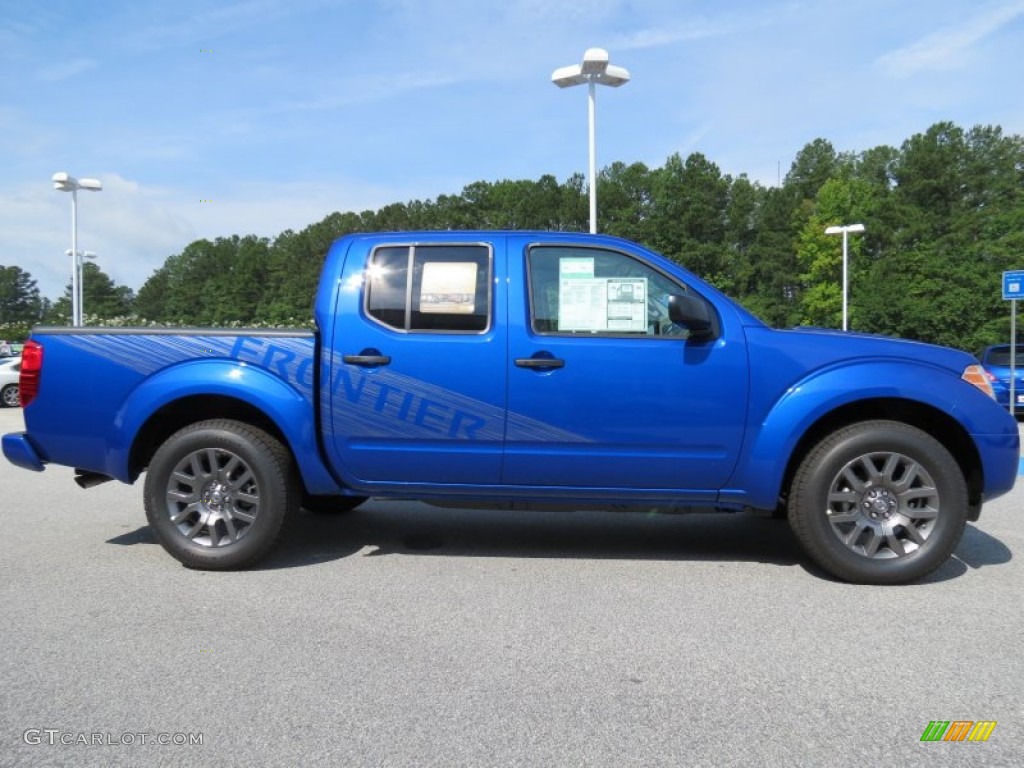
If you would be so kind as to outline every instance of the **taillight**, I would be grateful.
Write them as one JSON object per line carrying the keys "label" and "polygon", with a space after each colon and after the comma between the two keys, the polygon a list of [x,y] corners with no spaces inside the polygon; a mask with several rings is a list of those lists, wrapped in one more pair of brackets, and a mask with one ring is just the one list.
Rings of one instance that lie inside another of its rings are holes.
{"label": "taillight", "polygon": [[43,356],[43,348],[41,344],[32,340],[27,340],[24,345],[22,353],[22,360],[19,384],[20,403],[22,407],[26,407],[38,395]]}
{"label": "taillight", "polygon": [[991,374],[980,365],[972,365],[965,368],[961,378],[970,383],[994,399],[996,398],[991,381]]}

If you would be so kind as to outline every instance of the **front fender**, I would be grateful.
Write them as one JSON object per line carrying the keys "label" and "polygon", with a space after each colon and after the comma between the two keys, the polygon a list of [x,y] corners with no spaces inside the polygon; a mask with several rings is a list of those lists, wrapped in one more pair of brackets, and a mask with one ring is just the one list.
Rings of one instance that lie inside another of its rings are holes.
{"label": "front fender", "polygon": [[153,414],[175,401],[195,396],[224,396],[244,402],[264,413],[280,430],[293,454],[307,488],[313,493],[337,493],[338,487],[319,456],[313,404],[301,391],[264,368],[236,360],[211,359],[187,361],[162,370],[146,379],[131,391],[115,415],[105,460],[107,474],[125,482],[131,482],[130,459],[132,447],[142,427]]}
{"label": "front fender", "polygon": [[[1018,439],[1016,426],[992,399],[947,369],[914,362],[888,359],[847,364],[817,371],[789,387],[752,430],[734,476],[720,497],[723,501],[765,509],[776,507],[789,462],[798,443],[811,427],[837,409],[868,401],[882,399],[911,401],[947,414],[957,421],[977,445],[1002,446]],[[1002,463],[985,467],[987,477],[1004,475]],[[981,451],[984,464],[986,451]]]}

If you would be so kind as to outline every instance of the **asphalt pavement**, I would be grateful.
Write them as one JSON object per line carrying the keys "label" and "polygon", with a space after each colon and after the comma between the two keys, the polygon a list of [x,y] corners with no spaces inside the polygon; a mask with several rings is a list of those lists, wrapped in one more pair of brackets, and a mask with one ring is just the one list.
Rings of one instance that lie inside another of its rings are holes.
{"label": "asphalt pavement", "polygon": [[[834,581],[807,563],[784,522],[741,515],[658,516],[603,513],[519,513],[437,509],[414,503],[371,502],[349,515],[296,516],[283,547],[260,569],[231,573],[191,572],[162,552],[145,525],[140,484],[78,489],[66,467],[33,474],[0,460],[0,648],[0,765],[7,766],[696,766],[1019,766],[1024,764],[1024,564],[1024,485],[986,507],[949,562],[923,583],[900,587],[852,586]],[[987,742],[921,742],[931,721],[996,721]],[[21,429],[19,410],[0,410],[0,433]]]}

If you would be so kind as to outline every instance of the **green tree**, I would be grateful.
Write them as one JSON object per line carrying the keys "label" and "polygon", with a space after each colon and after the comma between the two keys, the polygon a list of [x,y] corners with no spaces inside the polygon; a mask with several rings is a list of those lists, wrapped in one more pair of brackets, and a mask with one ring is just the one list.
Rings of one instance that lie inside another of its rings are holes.
{"label": "green tree", "polygon": [[812,200],[816,198],[818,191],[837,171],[840,165],[840,159],[832,144],[824,139],[818,138],[803,147],[797,154],[785,180],[784,187],[795,195],[798,200]]}
{"label": "green tree", "polygon": [[639,242],[650,242],[652,238],[652,213],[654,194],[651,172],[644,163],[627,164],[617,161],[600,172],[597,187],[599,207],[599,230]]}
{"label": "green tree", "polygon": [[795,242],[796,234],[795,227],[797,203],[791,192],[784,187],[768,189],[758,210],[756,230],[737,277],[741,281],[739,295],[749,309],[770,325],[777,327],[791,327],[800,321],[801,271],[797,260]]}
{"label": "green tree", "polygon": [[905,141],[891,165],[894,184],[884,206],[877,207],[872,216],[874,237],[869,241],[877,246],[867,279],[874,290],[857,296],[862,307],[863,329],[958,346],[972,352],[1008,337],[1007,312],[998,290],[1001,271],[1019,266],[1024,242],[1024,154],[1020,137],[1005,137],[999,128],[981,126],[965,131],[950,123],[939,123]]}
{"label": "green tree", "polygon": [[[133,313],[134,305],[134,293],[126,286],[118,286],[97,264],[86,261],[82,268],[82,298],[83,322],[87,325],[101,324],[105,321],[118,317],[127,317]],[[70,324],[72,301],[71,302],[72,285],[68,283],[62,296],[49,307],[46,322],[52,324]]]}
{"label": "green tree", "polygon": [[757,239],[758,225],[766,194],[765,189],[749,181],[744,175],[730,182],[725,213],[724,249],[721,273],[717,280],[717,287],[741,301],[750,293],[753,272],[752,249]]}
{"label": "green tree", "polygon": [[[845,174],[828,180],[818,190],[814,211],[800,232],[797,245],[797,258],[802,268],[801,281],[804,287],[800,301],[802,322],[810,325],[842,328],[842,249],[840,237],[825,235],[825,229],[829,226],[863,222],[868,217],[864,214],[872,195],[871,185],[866,181]],[[855,277],[864,275],[869,271],[863,265],[862,252],[866,236],[848,236],[848,299],[854,293],[853,286],[859,291],[865,289],[864,281]],[[849,301],[849,327],[855,327],[853,301]]]}
{"label": "green tree", "polygon": [[[1024,151],[1021,137],[1004,135],[999,127],[977,126],[967,131],[951,123],[939,123],[895,147],[879,146],[857,153],[838,153],[827,139],[812,140],[797,155],[781,188],[764,188],[742,176],[731,179],[703,154],[671,155],[660,168],[614,161],[598,174],[599,230],[639,241],[692,269],[735,297],[772,325],[783,327],[806,323],[838,327],[841,321],[841,245],[823,232],[829,224],[865,223],[867,232],[850,239],[850,327],[947,343],[970,349],[1006,339],[1008,324],[997,286],[1000,271],[1021,267],[1024,250]],[[549,174],[534,180],[479,181],[465,186],[460,193],[387,205],[377,210],[336,213],[298,232],[286,231],[272,241],[237,235],[192,243],[157,270],[136,297],[136,310],[150,319],[192,324],[304,322],[309,313],[327,249],[335,238],[352,231],[492,228],[586,231],[589,217],[586,179],[577,173],[560,183]]]}
{"label": "green tree", "polygon": [[654,172],[652,213],[650,229],[650,243],[654,248],[704,277],[713,281],[722,274],[726,261],[726,250],[724,240],[730,180],[722,175],[719,168],[700,153],[692,153],[684,162],[677,153],[670,156],[663,167]]}
{"label": "green tree", "polygon": [[[24,330],[39,322],[42,317],[43,305],[36,282],[29,273],[16,266],[0,266],[0,330],[0,334],[5,336],[24,335]],[[18,330],[17,334],[9,332]]]}
{"label": "green tree", "polygon": [[259,319],[274,324],[291,324],[297,322],[308,322],[312,317],[312,305],[325,258],[332,242],[342,235],[360,230],[361,220],[355,213],[335,213],[299,232],[286,231],[276,238],[267,254],[267,266],[268,288],[259,304]]}
{"label": "green tree", "polygon": [[102,320],[130,315],[133,309],[134,294],[128,286],[118,285],[94,263],[85,262],[82,269],[82,307],[84,317]]}
{"label": "green tree", "polygon": [[167,309],[169,299],[170,281],[176,255],[167,259],[164,264],[151,275],[136,294],[135,303],[135,312],[139,317],[156,322],[164,322],[171,319]]}
{"label": "green tree", "polygon": [[[277,288],[268,278],[269,241],[253,236],[235,237],[196,241],[190,244],[179,254],[171,257],[139,290],[144,299],[139,309],[146,311],[146,319],[187,325],[219,325],[252,323],[259,319],[261,302],[271,301]],[[149,312],[161,313],[159,317],[148,317]]]}

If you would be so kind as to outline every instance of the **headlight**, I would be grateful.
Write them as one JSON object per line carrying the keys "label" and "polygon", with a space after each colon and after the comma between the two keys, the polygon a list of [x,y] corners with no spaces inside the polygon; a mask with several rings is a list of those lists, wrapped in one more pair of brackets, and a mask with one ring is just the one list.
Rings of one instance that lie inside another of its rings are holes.
{"label": "headlight", "polygon": [[973,365],[966,367],[962,375],[962,379],[975,386],[995,400],[995,394],[991,382],[989,373],[980,365]]}

